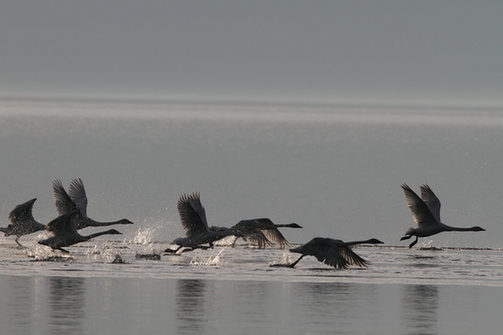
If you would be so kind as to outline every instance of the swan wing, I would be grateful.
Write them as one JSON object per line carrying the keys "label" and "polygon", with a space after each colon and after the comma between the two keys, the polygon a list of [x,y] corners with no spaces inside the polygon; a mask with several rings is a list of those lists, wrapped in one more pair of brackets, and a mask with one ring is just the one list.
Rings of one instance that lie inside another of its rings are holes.
{"label": "swan wing", "polygon": [[348,264],[347,260],[344,258],[340,248],[335,245],[331,245],[328,249],[321,250],[314,255],[318,261],[322,262],[330,266],[341,269],[347,268]]}
{"label": "swan wing", "polygon": [[32,214],[32,210],[34,203],[37,199],[35,198],[16,206],[9,214],[9,219],[11,223],[17,225],[21,225],[26,223],[35,221],[35,220]]}
{"label": "swan wing", "polygon": [[178,201],[178,209],[182,224],[183,227],[186,231],[186,236],[191,236],[196,235],[200,233],[208,232],[209,230],[205,214],[205,210],[200,201],[200,196],[198,192],[190,194],[185,194],[180,197]]}
{"label": "swan wing", "polygon": [[352,251],[350,247],[343,247],[339,248],[342,255],[347,262],[348,264],[363,267],[367,267],[367,261],[366,261],[362,258]]}
{"label": "swan wing", "polygon": [[254,244],[255,244],[260,248],[264,248],[267,246],[271,246],[273,245],[261,231],[255,233],[249,234],[243,237],[244,239],[248,240]]}
{"label": "swan wing", "polygon": [[61,181],[62,180],[55,180],[53,183],[53,191],[55,199],[55,204],[59,215],[70,214],[78,209],[76,205],[65,190]]}
{"label": "swan wing", "polygon": [[437,221],[437,222],[441,222],[440,217],[440,210],[441,204],[439,199],[438,198],[427,184],[425,184],[420,187],[421,191],[421,198],[426,204]]}
{"label": "swan wing", "polygon": [[402,184],[401,186],[404,192],[407,203],[410,210],[413,218],[418,226],[433,226],[439,224],[425,202],[406,184]]}
{"label": "swan wing", "polygon": [[319,261],[333,267],[341,269],[346,268],[348,264],[347,260],[343,256],[340,249],[337,245],[336,241],[329,238],[315,237],[309,242],[294,249],[291,249],[292,252],[296,252],[305,255],[310,255],[315,257]]}
{"label": "swan wing", "polygon": [[83,182],[80,178],[72,180],[69,189],[68,194],[71,199],[75,204],[80,211],[81,214],[85,217],[87,217],[87,207],[88,201],[85,190]]}
{"label": "swan wing", "polygon": [[269,229],[261,230],[267,239],[272,241],[279,245],[282,250],[285,247],[291,245],[288,241],[277,228],[273,226],[273,228]]}

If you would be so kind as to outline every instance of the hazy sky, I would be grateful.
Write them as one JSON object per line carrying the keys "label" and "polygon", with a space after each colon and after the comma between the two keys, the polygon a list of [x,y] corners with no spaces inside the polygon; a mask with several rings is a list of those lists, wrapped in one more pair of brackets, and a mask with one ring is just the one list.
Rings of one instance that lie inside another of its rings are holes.
{"label": "hazy sky", "polygon": [[73,97],[239,99],[328,101],[341,102],[402,102],[503,105],[503,1],[442,1],[226,1],[49,1],[17,1],[2,1],[0,13],[0,97],[39,96]]}

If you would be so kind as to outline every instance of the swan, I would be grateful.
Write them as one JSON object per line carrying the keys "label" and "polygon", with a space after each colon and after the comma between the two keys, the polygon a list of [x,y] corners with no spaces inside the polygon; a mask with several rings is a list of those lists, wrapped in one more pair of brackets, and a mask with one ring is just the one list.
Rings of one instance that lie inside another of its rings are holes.
{"label": "swan", "polygon": [[61,248],[70,246],[78,243],[87,241],[93,238],[103,235],[112,235],[121,234],[118,230],[112,229],[105,231],[99,232],[85,236],[79,234],[76,229],[73,221],[83,215],[77,210],[69,213],[61,215],[47,224],[46,230],[53,233],[53,236],[37,242],[40,244],[45,245],[50,247],[54,250],[59,250],[65,253],[69,253],[68,251]]}
{"label": "swan", "polygon": [[235,239],[231,245],[234,246],[236,242],[239,238],[243,238],[245,241],[249,240],[258,245],[259,248],[264,248],[272,245],[271,241],[272,241],[279,245],[281,249],[290,245],[287,240],[278,229],[282,227],[297,228],[303,228],[296,223],[284,224],[275,224],[268,218],[255,218],[257,219],[242,220],[235,225],[229,228],[213,226],[209,230],[217,231],[230,229],[234,230]]}
{"label": "swan", "polygon": [[[186,231],[186,237],[181,237],[174,240],[171,244],[178,245],[178,249],[166,249],[165,252],[170,253],[176,253],[183,248],[189,248],[187,249],[183,249],[182,252],[194,250],[198,248],[204,249],[213,248],[213,242],[234,234],[234,230],[230,229],[224,229],[217,231],[211,231],[208,226],[205,212],[205,208],[201,204],[199,191],[191,194],[183,194],[179,199],[177,204],[178,210],[181,220],[182,226]],[[201,246],[204,244],[209,244],[209,247]]]}
{"label": "swan", "polygon": [[405,197],[413,218],[416,222],[419,228],[415,228],[410,227],[405,234],[400,240],[405,240],[415,236],[416,238],[409,246],[410,249],[417,243],[419,237],[426,237],[443,232],[456,231],[484,231],[486,230],[478,226],[470,227],[466,228],[454,227],[441,223],[440,216],[440,209],[441,205],[440,201],[427,184],[425,184],[420,187],[421,193],[421,198],[406,184],[402,184],[401,186],[405,194]]}
{"label": "swan", "polygon": [[108,222],[101,222],[93,220],[87,216],[87,204],[88,202],[84,185],[81,179],[73,179],[69,188],[69,192],[67,194],[60,179],[53,182],[53,188],[55,199],[55,204],[59,215],[62,215],[70,213],[76,210],[80,210],[81,215],[75,218],[74,223],[77,229],[82,229],[87,227],[106,226],[118,224],[134,224],[130,220],[124,219]]}
{"label": "swan", "polygon": [[288,266],[293,268],[304,256],[315,256],[317,260],[335,268],[343,269],[348,267],[348,265],[353,265],[363,267],[367,266],[369,262],[366,261],[351,250],[352,246],[360,244],[382,244],[383,242],[374,238],[367,240],[360,241],[344,242],[341,240],[329,238],[315,237],[309,242],[294,249],[290,249],[290,252],[303,254],[296,261]]}
{"label": "swan", "polygon": [[18,245],[22,246],[19,241],[19,238],[24,235],[30,234],[45,229],[46,227],[45,225],[40,223],[35,220],[32,214],[32,210],[34,203],[38,198],[34,198],[22,204],[16,206],[9,214],[9,219],[11,223],[6,227],[0,227],[0,232],[4,232],[5,236],[16,235],[16,239],[15,240]]}

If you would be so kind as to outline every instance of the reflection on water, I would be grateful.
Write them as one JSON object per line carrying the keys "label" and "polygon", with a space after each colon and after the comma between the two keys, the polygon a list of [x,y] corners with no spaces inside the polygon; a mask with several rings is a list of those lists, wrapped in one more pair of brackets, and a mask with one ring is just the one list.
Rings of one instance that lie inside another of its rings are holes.
{"label": "reflection on water", "polygon": [[364,285],[348,283],[335,283],[331,284],[315,283],[296,283],[294,289],[301,305],[300,307],[306,314],[306,322],[308,322],[308,329],[330,329],[334,324],[334,320],[337,320],[337,329],[333,333],[347,333],[353,331],[356,324],[361,324],[364,319],[366,323],[374,323],[378,317],[378,312],[377,305],[372,303],[377,298],[376,285]]}
{"label": "reflection on water", "polygon": [[465,286],[343,283],[339,282],[327,283],[233,280],[185,279],[103,278],[88,279],[72,277],[12,276],[0,275],[0,316],[1,334],[167,334],[413,334],[458,334],[463,333],[498,334],[501,319],[499,307],[503,298],[500,287],[480,286],[470,290]]}
{"label": "reflection on water", "polygon": [[33,328],[34,320],[34,316],[36,315],[37,311],[34,301],[34,296],[36,288],[35,281],[38,279],[34,277],[9,277],[9,288],[12,298],[10,306],[8,310],[8,319],[17,327],[24,329],[28,329]]}
{"label": "reflection on water", "polygon": [[433,285],[407,285],[402,287],[402,319],[408,334],[438,334],[437,326],[438,318],[438,287]]}
{"label": "reflection on water", "polygon": [[207,321],[207,317],[205,313],[206,287],[206,280],[184,279],[177,280],[176,291],[177,291],[176,302],[177,326],[178,334],[200,334],[204,333],[204,327]]}
{"label": "reflection on water", "polygon": [[85,278],[61,277],[51,277],[49,280],[49,288],[48,307],[50,311],[51,334],[79,334],[84,332],[82,323],[86,318],[84,309],[85,303]]}

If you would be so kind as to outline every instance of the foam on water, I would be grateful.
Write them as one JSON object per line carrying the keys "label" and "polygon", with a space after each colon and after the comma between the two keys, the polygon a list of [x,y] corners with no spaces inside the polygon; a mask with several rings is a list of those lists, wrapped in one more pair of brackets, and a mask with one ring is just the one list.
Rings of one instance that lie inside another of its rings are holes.
{"label": "foam on water", "polygon": [[[14,242],[10,240],[0,244],[0,274],[33,275],[52,275],[58,270],[58,275],[90,277],[135,277],[141,274],[142,278],[213,278],[221,280],[307,281],[314,282],[390,283],[503,286],[503,263],[502,250],[447,248],[410,249],[406,247],[393,246],[361,247],[355,248],[355,252],[370,263],[368,268],[349,267],[345,270],[337,270],[320,263],[313,257],[306,256],[295,268],[281,267],[270,267],[271,264],[289,264],[296,255],[277,248],[256,249],[241,246],[233,247],[218,247],[206,250],[197,250],[179,255],[165,254],[161,252],[170,244],[162,243],[151,243],[145,246],[121,241],[98,240],[93,243],[89,242],[66,248],[71,254],[65,254],[34,243],[24,249],[14,246]],[[33,260],[37,261],[37,266],[30,265]],[[63,268],[58,264],[66,264]]]}

